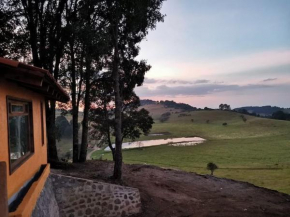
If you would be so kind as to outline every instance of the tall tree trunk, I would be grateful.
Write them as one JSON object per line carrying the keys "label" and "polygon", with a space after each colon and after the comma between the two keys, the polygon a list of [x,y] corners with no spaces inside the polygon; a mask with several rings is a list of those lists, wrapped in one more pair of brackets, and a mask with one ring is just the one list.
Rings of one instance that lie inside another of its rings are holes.
{"label": "tall tree trunk", "polygon": [[122,178],[122,129],[121,131],[122,123],[121,117],[122,115],[122,101],[120,92],[119,63],[119,59],[118,38],[118,28],[117,24],[115,24],[114,31],[114,50],[113,71],[114,88],[115,92],[115,156],[114,158],[115,162],[114,169],[113,178],[117,180],[121,180]]}
{"label": "tall tree trunk", "polygon": [[46,100],[46,117],[47,123],[46,121],[47,127],[47,138],[48,142],[47,146],[48,152],[48,161],[50,162],[59,161],[56,144],[55,131],[56,131],[55,124],[55,101],[50,101],[50,106]]}
{"label": "tall tree trunk", "polygon": [[79,162],[84,162],[86,161],[88,142],[88,124],[89,118],[90,100],[90,86],[91,68],[91,61],[90,57],[87,57],[86,60],[86,88],[84,104],[84,110],[82,126],[82,135],[81,150],[80,155]]}
{"label": "tall tree trunk", "polygon": [[112,145],[110,136],[110,132],[109,128],[107,133],[108,141],[108,145],[112,153],[112,156],[114,162],[115,160],[115,149]]}
{"label": "tall tree trunk", "polygon": [[79,158],[79,150],[78,131],[78,113],[79,109],[77,104],[76,93],[76,70],[75,57],[74,52],[73,43],[70,43],[70,50],[71,60],[72,66],[71,64],[72,72],[72,82],[71,86],[72,102],[72,109],[73,127],[73,161],[74,163],[78,162]]}
{"label": "tall tree trunk", "polygon": [[[107,123],[107,137],[108,145],[112,153],[112,156],[114,162],[115,160],[115,147],[112,146],[111,138],[110,127],[109,123],[107,121],[106,125]],[[105,116],[106,120],[109,120],[107,108],[106,109],[107,104],[106,100],[104,100],[104,104]]]}
{"label": "tall tree trunk", "polygon": [[73,112],[72,110],[73,116],[72,114],[73,122],[73,161],[74,163],[78,162],[79,154],[79,139],[78,134],[79,130],[78,123],[78,108],[75,104],[73,107]]}

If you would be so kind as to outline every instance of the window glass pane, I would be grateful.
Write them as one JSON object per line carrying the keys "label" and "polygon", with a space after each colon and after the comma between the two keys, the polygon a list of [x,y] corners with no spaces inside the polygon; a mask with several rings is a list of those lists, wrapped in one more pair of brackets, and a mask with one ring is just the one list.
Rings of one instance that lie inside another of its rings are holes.
{"label": "window glass pane", "polygon": [[11,107],[11,111],[14,112],[24,112],[24,106],[22,105],[13,105],[12,103]]}
{"label": "window glass pane", "polygon": [[10,152],[10,156],[11,162],[13,162],[25,155],[30,150],[29,147],[29,120],[28,116],[22,115],[24,116],[19,116],[9,117],[9,138]]}

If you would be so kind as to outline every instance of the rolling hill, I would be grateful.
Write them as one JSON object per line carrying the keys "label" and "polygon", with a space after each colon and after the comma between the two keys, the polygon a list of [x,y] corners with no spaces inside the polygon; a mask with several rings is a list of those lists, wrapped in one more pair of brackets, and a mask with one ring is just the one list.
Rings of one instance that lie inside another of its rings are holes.
{"label": "rolling hill", "polygon": [[197,110],[197,108],[185,103],[175,103],[177,102],[170,100],[172,101],[167,100],[163,101],[155,101],[147,99],[143,100],[140,100],[140,102],[141,106],[150,105],[160,105],[165,107],[166,108],[176,109],[180,109],[184,111],[192,111]]}
{"label": "rolling hill", "polygon": [[[134,163],[149,164],[195,172],[202,174],[207,174],[206,165],[209,162],[215,162],[220,168],[216,171],[215,176],[250,182],[258,186],[265,187],[287,193],[290,193],[290,121],[282,121],[245,115],[243,119],[240,113],[230,111],[210,110],[201,110],[186,112],[180,110],[169,108],[159,104],[152,104],[141,106],[150,112],[154,119],[155,123],[151,132],[154,134],[163,133],[163,135],[151,136],[144,136],[139,139],[142,140],[163,139],[177,137],[186,137],[197,136],[207,139],[205,143],[196,146],[176,147],[164,145],[139,149],[124,150],[123,154],[125,163]],[[159,120],[160,115],[166,112],[170,112],[169,120],[162,123]],[[103,153],[103,159],[112,159],[110,153]],[[95,152],[94,157],[100,156]],[[226,127],[222,123],[227,123]]]}
{"label": "rolling hill", "polygon": [[263,116],[272,116],[272,114],[278,111],[282,111],[286,113],[290,113],[290,109],[278,107],[276,106],[248,106],[244,107],[237,108],[234,110],[239,110],[243,109],[247,110],[247,112],[251,113],[255,113],[260,115]]}

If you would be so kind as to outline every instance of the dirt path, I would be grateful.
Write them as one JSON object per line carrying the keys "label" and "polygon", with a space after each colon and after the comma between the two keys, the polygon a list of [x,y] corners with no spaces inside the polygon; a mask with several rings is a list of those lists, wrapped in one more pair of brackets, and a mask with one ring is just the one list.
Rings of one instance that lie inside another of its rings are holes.
{"label": "dirt path", "polygon": [[88,153],[87,154],[87,158],[85,159],[90,160],[92,160],[91,155],[96,151],[101,149],[96,146],[94,146],[94,148]]}
{"label": "dirt path", "polygon": [[[136,216],[141,217],[233,217],[268,217],[281,216],[290,217],[290,195],[283,194],[275,191],[257,187],[248,183],[240,182],[208,176],[202,176],[194,173],[158,168],[158,167],[142,165],[123,165],[123,185],[135,187],[139,189],[141,194],[142,200],[143,213]],[[102,181],[113,182],[109,178],[112,172],[113,166],[112,162],[102,161],[91,161],[84,164],[73,165],[71,168],[64,171],[56,171],[63,174]]]}

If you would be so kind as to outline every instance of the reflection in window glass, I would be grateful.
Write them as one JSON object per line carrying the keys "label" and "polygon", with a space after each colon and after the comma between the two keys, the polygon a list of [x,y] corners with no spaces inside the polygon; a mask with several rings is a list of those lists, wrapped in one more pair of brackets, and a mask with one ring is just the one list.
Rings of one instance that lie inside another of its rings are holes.
{"label": "reflection in window glass", "polygon": [[9,142],[9,147],[10,169],[10,174],[15,170],[34,152],[33,135],[32,103],[24,100],[10,99],[8,96],[7,100],[8,110],[8,120]]}
{"label": "reflection in window glass", "polygon": [[24,106],[22,105],[11,105],[11,111],[14,112],[24,112]]}
{"label": "reflection in window glass", "polygon": [[13,162],[25,155],[26,153],[30,151],[29,148],[29,121],[28,116],[15,116],[9,118],[9,138],[10,152],[10,156],[11,162]]}

